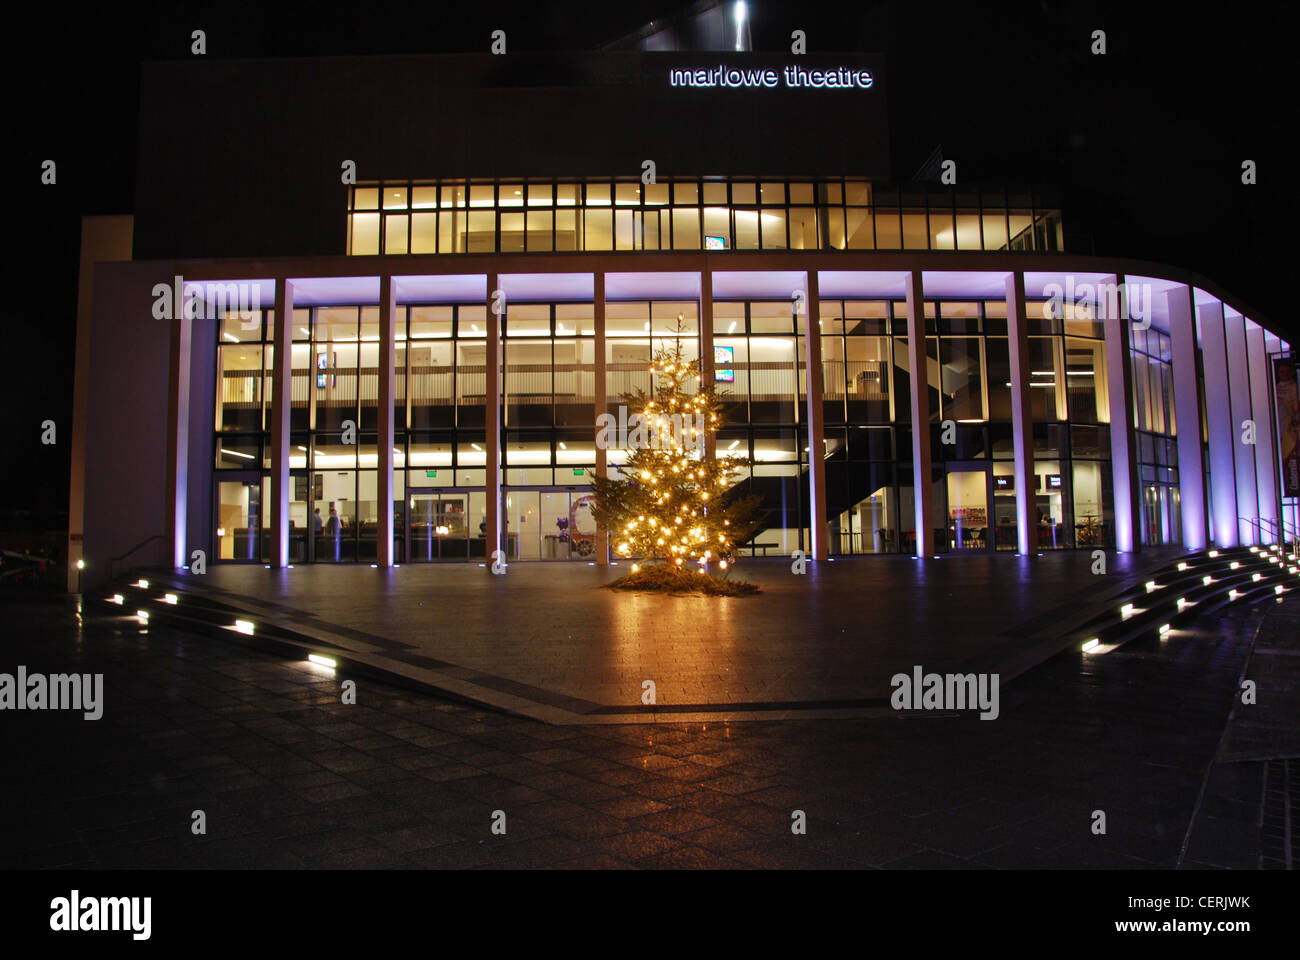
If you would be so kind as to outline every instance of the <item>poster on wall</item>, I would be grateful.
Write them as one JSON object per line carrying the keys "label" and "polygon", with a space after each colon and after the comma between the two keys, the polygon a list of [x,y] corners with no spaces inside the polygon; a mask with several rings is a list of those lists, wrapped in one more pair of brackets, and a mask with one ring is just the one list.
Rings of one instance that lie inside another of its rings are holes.
{"label": "poster on wall", "polygon": [[1276,358],[1274,362],[1275,394],[1276,398],[1282,468],[1283,494],[1288,497],[1300,496],[1300,388],[1297,384],[1296,361],[1289,359]]}

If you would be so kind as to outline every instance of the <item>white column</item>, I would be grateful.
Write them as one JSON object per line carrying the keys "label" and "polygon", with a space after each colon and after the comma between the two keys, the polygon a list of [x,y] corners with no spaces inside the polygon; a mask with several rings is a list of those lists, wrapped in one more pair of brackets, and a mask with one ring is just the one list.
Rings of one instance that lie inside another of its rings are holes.
{"label": "white column", "polygon": [[[1110,297],[1100,297],[1099,301],[1103,316],[1106,355],[1116,543],[1118,552],[1130,552],[1138,549],[1141,541],[1139,528],[1140,516],[1137,499],[1138,470],[1133,425],[1133,399],[1131,353],[1128,321],[1122,309],[1111,309]],[[1112,276],[1104,279],[1101,284],[1114,286],[1118,279]]]}
{"label": "white column", "polygon": [[818,278],[815,271],[805,273],[805,345],[806,417],[808,432],[810,512],[811,533],[810,556],[816,561],[827,561],[829,547],[827,521],[822,362],[821,357]]}
{"label": "white column", "polygon": [[1277,453],[1274,410],[1269,386],[1273,376],[1272,366],[1266,349],[1264,328],[1247,320],[1246,336],[1251,402],[1255,431],[1254,463],[1257,488],[1258,516],[1261,522],[1261,531],[1267,542],[1284,542],[1279,526],[1280,499],[1277,470]]}
{"label": "white column", "polygon": [[501,317],[493,311],[493,292],[498,289],[498,274],[492,273],[487,276],[487,331],[486,354],[485,422],[486,468],[485,472],[486,514],[486,527],[485,560],[490,570],[493,560],[493,552],[503,547],[503,514],[502,510],[500,426],[501,420]]}
{"label": "white column", "polygon": [[1235,547],[1240,541],[1238,528],[1234,457],[1234,433],[1229,400],[1230,396],[1224,318],[1221,301],[1214,301],[1197,307],[1200,325],[1210,468],[1209,501],[1213,522],[1213,540],[1218,546]]}
{"label": "white column", "polygon": [[923,281],[921,271],[909,272],[906,282],[906,299],[908,318],[908,357],[911,393],[910,402],[913,444],[914,518],[916,538],[916,556],[926,558],[934,555],[933,502],[931,467],[930,430],[927,393],[928,371],[926,350]]}
{"label": "white column", "polygon": [[1180,502],[1183,547],[1188,550],[1203,550],[1208,543],[1207,509],[1201,434],[1200,387],[1196,364],[1197,346],[1190,286],[1180,285],[1168,291],[1167,297],[1170,331],[1178,457]]}
{"label": "white column", "polygon": [[170,526],[172,540],[173,566],[179,569],[188,563],[187,536],[189,418],[190,408],[190,378],[193,323],[182,307],[173,321],[169,403],[170,407],[168,421],[171,434],[168,450],[173,462],[169,463],[171,475],[168,483]]}
{"label": "white column", "polygon": [[275,568],[286,568],[289,558],[289,433],[291,390],[291,354],[294,290],[292,282],[280,277],[277,282],[275,316],[271,421],[271,498],[270,565]]}
{"label": "white column", "polygon": [[1224,324],[1232,424],[1238,530],[1241,542],[1251,544],[1260,543],[1258,527],[1249,521],[1257,521],[1259,516],[1258,493],[1256,485],[1254,447],[1243,442],[1246,421],[1252,419],[1249,362],[1247,351],[1245,317],[1225,314]]}
{"label": "white column", "polygon": [[1030,371],[1023,273],[1017,271],[1007,276],[1005,284],[1011,381],[1015,489],[1018,551],[1024,556],[1036,552],[1038,530],[1035,502],[1036,495],[1032,422],[1029,391]]}
{"label": "white column", "polygon": [[397,321],[396,280],[393,276],[380,277],[379,344],[377,454],[377,564],[381,567],[393,566],[394,512],[394,469],[393,465],[395,432],[394,411],[395,377],[394,368]]}
{"label": "white column", "polygon": [[[593,278],[594,386],[593,427],[597,438],[600,434],[599,419],[607,410],[605,291],[605,273],[597,270]],[[596,532],[595,553],[597,565],[603,567],[609,565],[609,541],[608,530],[598,523]],[[597,442],[595,452],[595,474],[603,478],[608,478],[607,450]],[[701,324],[705,320],[702,311]]]}

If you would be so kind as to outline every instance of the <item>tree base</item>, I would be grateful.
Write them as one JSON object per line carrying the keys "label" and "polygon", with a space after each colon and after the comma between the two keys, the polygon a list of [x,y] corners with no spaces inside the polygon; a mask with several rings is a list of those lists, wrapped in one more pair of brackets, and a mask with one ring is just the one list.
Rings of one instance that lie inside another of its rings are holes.
{"label": "tree base", "polygon": [[607,585],[609,589],[689,594],[700,593],[713,596],[743,596],[760,592],[760,588],[753,583],[723,579],[691,569],[684,569],[665,564],[655,564],[641,567],[638,571],[628,573]]}

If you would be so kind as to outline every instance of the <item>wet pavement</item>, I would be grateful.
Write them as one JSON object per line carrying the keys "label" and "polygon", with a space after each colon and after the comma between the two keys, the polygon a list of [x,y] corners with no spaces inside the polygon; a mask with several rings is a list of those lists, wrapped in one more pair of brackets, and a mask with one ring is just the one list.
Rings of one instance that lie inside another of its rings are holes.
{"label": "wet pavement", "polygon": [[[998,720],[938,712],[902,718],[555,726],[357,680],[355,704],[342,703],[344,675],[172,628],[148,627],[97,608],[80,619],[74,600],[8,601],[0,671],[103,672],[105,714],[96,722],[68,712],[0,711],[0,739],[8,772],[0,820],[0,866],[7,867],[929,867],[1152,867],[1258,865],[1279,852],[1272,817],[1289,817],[1289,806],[1267,805],[1286,769],[1278,751],[1294,756],[1294,714],[1276,714],[1281,695],[1257,706],[1251,722],[1269,729],[1271,759],[1237,760],[1224,748],[1259,735],[1230,714],[1261,623],[1283,636],[1300,613],[1296,600],[1231,610],[1195,631],[1134,642],[1105,656],[1059,655],[1003,687]],[[1256,796],[1216,782],[1217,759],[1270,778]],[[206,835],[190,830],[197,810],[206,816]],[[791,832],[801,810],[807,832]],[[1093,832],[1100,810],[1107,832]]]}
{"label": "wet pavement", "polygon": [[272,571],[257,565],[214,565],[205,576],[158,574],[183,594],[194,589],[241,608],[250,618],[320,639],[383,670],[493,706],[556,722],[640,711],[645,681],[654,681],[657,711],[699,721],[761,708],[772,717],[793,706],[835,716],[886,706],[891,676],[920,665],[928,670],[997,672],[1007,678],[1061,650],[1065,631],[1105,606],[1104,597],[1142,580],[1143,572],[1174,557],[1170,551],[1110,556],[1106,576],[1095,576],[1090,552],[1070,551],[1027,557],[984,553],[918,561],[909,557],[856,558],[809,566],[807,574],[793,574],[790,560],[747,560],[736,573],[761,585],[762,593],[749,597],[667,596],[600,589],[620,572],[579,563],[515,563],[500,577],[474,564],[407,565],[389,570],[319,564]]}

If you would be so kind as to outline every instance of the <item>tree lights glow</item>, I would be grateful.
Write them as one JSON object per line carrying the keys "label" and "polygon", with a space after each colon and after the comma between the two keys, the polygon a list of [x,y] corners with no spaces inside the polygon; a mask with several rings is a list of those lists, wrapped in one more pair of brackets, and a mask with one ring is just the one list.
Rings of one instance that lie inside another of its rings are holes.
{"label": "tree lights glow", "polygon": [[[711,563],[723,570],[734,564],[736,549],[757,530],[759,496],[733,497],[730,492],[749,462],[745,457],[713,455],[712,438],[722,421],[718,411],[722,401],[713,386],[701,377],[698,363],[685,358],[682,341],[683,319],[680,315],[672,348],[659,351],[651,365],[652,394],[638,390],[623,399],[654,428],[658,444],[632,444],[619,479],[594,477],[596,520],[608,530],[618,557],[638,559],[639,563],[659,563],[671,568],[707,571]],[[685,429],[670,429],[680,423]]]}

